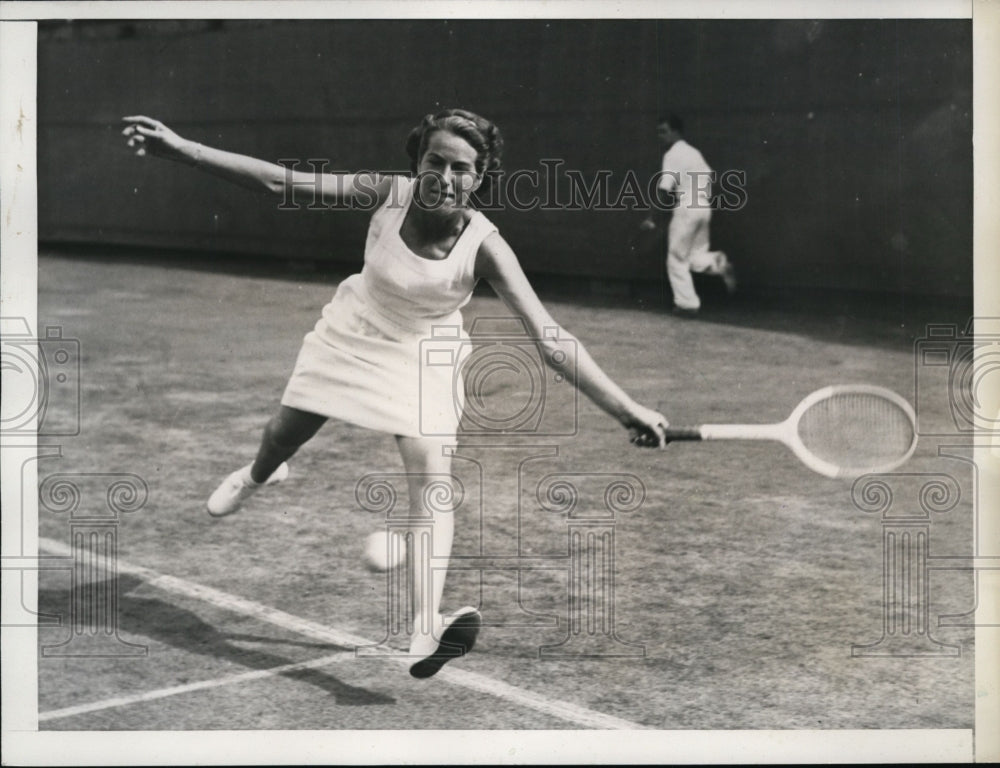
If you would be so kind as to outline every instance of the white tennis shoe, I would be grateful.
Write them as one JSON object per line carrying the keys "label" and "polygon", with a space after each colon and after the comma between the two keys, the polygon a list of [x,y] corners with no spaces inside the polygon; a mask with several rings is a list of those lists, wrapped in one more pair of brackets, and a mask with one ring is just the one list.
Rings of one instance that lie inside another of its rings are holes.
{"label": "white tennis shoe", "polygon": [[287,462],[283,462],[264,483],[257,483],[252,480],[250,474],[252,464],[247,465],[229,475],[211,495],[207,503],[207,512],[214,517],[223,517],[234,513],[239,510],[243,503],[247,499],[263,486],[276,484],[286,479],[289,474],[289,468]]}

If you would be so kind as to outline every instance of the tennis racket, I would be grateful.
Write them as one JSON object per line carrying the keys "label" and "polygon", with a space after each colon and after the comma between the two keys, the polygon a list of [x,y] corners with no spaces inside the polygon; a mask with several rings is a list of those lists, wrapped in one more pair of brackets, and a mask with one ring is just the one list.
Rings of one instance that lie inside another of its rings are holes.
{"label": "tennis racket", "polygon": [[885,472],[900,466],[913,454],[917,441],[915,414],[909,403],[893,391],[871,385],[838,385],[820,389],[804,398],[784,422],[755,425],[707,425],[666,429],[666,440],[671,441],[698,440],[771,440],[783,443],[810,469],[831,478],[856,477],[866,473]]}

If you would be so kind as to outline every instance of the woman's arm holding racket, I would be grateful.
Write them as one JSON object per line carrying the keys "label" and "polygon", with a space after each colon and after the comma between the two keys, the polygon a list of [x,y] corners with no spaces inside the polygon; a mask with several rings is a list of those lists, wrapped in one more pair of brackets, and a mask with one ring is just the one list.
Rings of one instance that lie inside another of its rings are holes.
{"label": "woman's arm holding racket", "polygon": [[632,442],[640,445],[665,447],[664,431],[668,422],[663,415],[634,401],[599,367],[581,343],[560,327],[543,306],[530,284],[512,250],[500,235],[495,233],[485,239],[477,255],[476,277],[487,280],[509,309],[523,319],[547,363],[565,376],[597,405],[629,430]]}
{"label": "woman's arm holding racket", "polygon": [[272,162],[214,148],[183,138],[158,120],[143,116],[130,116],[122,119],[127,124],[122,134],[128,138],[127,144],[140,156],[152,155],[189,165],[251,190],[290,197],[294,190],[301,196],[308,195],[311,189],[314,193],[313,199],[329,204],[345,200],[357,200],[366,206],[376,207],[389,192],[391,177],[372,174],[336,174],[295,171]]}

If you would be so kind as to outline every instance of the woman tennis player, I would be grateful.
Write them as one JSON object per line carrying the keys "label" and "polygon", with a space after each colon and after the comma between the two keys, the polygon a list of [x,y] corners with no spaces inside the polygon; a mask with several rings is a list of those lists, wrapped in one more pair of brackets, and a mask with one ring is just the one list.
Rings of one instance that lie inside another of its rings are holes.
{"label": "woman tennis player", "polygon": [[[414,677],[430,677],[459,649],[467,652],[474,644],[482,619],[473,607],[445,617],[440,612],[444,578],[433,579],[416,564],[433,560],[439,574],[450,556],[454,525],[452,511],[424,507],[425,489],[451,471],[451,460],[443,446],[455,443],[462,403],[455,403],[454,367],[419,367],[420,341],[430,338],[432,324],[461,327],[461,307],[467,303],[478,280],[486,279],[510,310],[523,319],[547,362],[629,431],[633,444],[665,447],[666,418],[634,401],[599,368],[580,343],[558,343],[563,355],[547,354],[554,322],[533,291],[512,250],[485,216],[471,207],[470,197],[500,165],[502,141],[498,128],[488,120],[464,110],[452,109],[426,116],[405,143],[415,177],[371,174],[315,174],[290,171],[283,166],[209,147],[182,138],[159,121],[143,116],[124,117],[126,142],[140,155],[149,154],[185,163],[248,188],[279,194],[311,188],[323,204],[354,202],[373,206],[361,273],[345,279],[304,341],[277,413],[266,426],[256,460],[227,477],[208,500],[208,513],[218,517],[232,514],[259,488],[288,477],[287,461],[330,417],[394,435],[407,473],[410,509],[413,516],[433,517],[432,552],[412,552],[414,632],[410,639],[410,654],[418,659],[409,670]],[[573,338],[558,328],[558,342]]]}

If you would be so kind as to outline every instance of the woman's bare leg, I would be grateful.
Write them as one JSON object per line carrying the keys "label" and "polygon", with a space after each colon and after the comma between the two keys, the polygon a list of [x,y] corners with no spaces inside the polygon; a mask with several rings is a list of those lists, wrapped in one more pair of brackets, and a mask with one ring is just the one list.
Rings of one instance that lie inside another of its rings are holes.
{"label": "woman's bare leg", "polygon": [[250,475],[253,481],[259,483],[265,482],[281,464],[293,455],[306,442],[313,437],[327,419],[327,417],[287,406],[281,405],[278,412],[269,422],[265,428],[260,447],[251,468]]}
{"label": "woman's bare leg", "polygon": [[282,466],[284,461],[295,453],[301,445],[311,438],[325,421],[326,417],[281,405],[277,415],[272,418],[265,429],[256,460],[251,464],[237,470],[224,479],[207,501],[207,512],[214,517],[225,517],[238,511],[244,502],[268,480],[272,483],[279,482],[288,475],[288,468]]}

